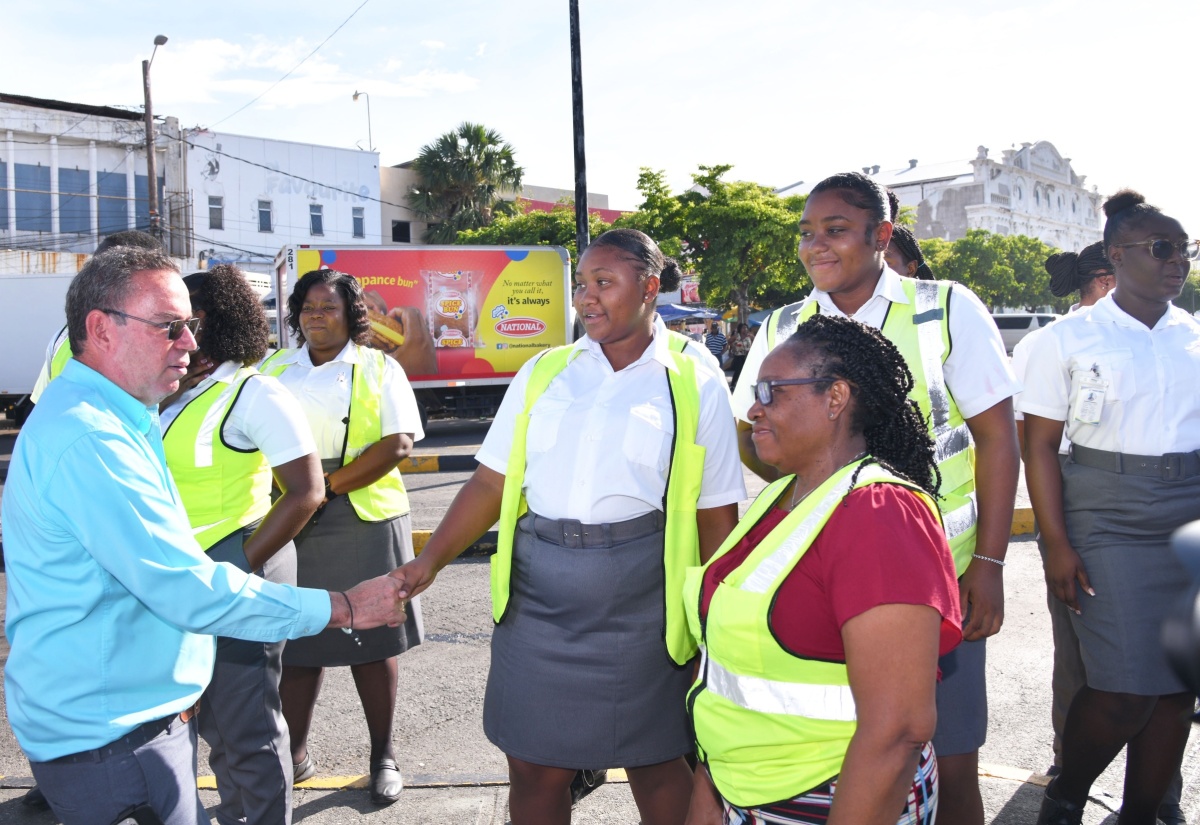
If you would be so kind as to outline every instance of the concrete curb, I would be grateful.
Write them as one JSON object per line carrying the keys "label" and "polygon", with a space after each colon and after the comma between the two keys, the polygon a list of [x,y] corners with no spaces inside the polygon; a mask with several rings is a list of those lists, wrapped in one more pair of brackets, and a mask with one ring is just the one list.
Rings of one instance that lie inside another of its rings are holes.
{"label": "concrete curb", "polygon": [[[497,531],[489,531],[477,541],[468,547],[460,557],[469,557],[488,556],[494,554],[497,548]],[[431,530],[413,530],[412,534],[414,553],[419,555],[432,534]]]}
{"label": "concrete curb", "polygon": [[423,455],[419,454],[409,456],[399,464],[399,469],[402,474],[446,472],[474,472],[478,465],[473,455],[463,454],[431,455]]}

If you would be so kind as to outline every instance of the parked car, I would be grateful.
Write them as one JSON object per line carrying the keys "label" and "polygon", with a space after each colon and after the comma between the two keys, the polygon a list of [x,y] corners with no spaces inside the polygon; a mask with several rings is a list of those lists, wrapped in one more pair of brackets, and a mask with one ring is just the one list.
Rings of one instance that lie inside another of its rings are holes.
{"label": "parked car", "polygon": [[1005,313],[991,316],[999,330],[1007,352],[1011,354],[1017,343],[1027,335],[1035,330],[1046,326],[1062,316],[1048,313]]}

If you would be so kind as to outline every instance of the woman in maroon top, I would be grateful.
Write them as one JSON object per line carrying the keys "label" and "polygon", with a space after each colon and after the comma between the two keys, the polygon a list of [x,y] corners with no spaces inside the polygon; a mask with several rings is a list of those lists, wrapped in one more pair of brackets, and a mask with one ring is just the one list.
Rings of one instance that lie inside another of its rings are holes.
{"label": "woman in maroon top", "polygon": [[[763,633],[769,633],[785,651],[801,659],[846,663],[858,724],[839,772],[790,799],[745,810],[722,798],[705,765],[698,765],[688,825],[760,823],[931,823],[936,812],[937,777],[930,740],[934,731],[937,659],[961,642],[961,613],[953,562],[940,520],[915,491],[893,483],[875,483],[852,489],[863,467],[874,461],[923,489],[936,492],[938,482],[932,442],[916,405],[907,398],[913,379],[897,348],[877,331],[850,319],[816,315],[764,360],[749,414],[755,448],[761,461],[796,477],[788,486],[768,488],[778,498],[741,540],[713,558],[703,573],[699,612],[709,638],[721,626],[722,612],[709,610],[714,594],[797,505],[834,475],[857,463],[847,490],[820,531],[776,591]],[[745,759],[755,760],[754,748],[745,748]],[[793,534],[772,541],[803,540]],[[743,758],[724,750],[725,760]]]}

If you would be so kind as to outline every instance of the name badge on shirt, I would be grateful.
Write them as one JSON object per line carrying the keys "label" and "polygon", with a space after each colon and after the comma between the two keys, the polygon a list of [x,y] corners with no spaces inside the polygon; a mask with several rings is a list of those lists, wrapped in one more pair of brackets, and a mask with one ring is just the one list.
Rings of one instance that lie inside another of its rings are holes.
{"label": "name badge on shirt", "polygon": [[1108,381],[1095,377],[1090,376],[1081,380],[1078,393],[1075,401],[1073,415],[1074,420],[1086,424],[1097,424],[1100,420],[1106,392],[1108,388]]}

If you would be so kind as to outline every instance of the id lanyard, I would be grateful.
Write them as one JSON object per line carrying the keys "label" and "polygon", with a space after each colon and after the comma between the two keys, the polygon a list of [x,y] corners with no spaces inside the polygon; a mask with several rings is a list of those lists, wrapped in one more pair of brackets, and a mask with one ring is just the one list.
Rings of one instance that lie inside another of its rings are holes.
{"label": "id lanyard", "polygon": [[1106,394],[1110,382],[1102,376],[1099,364],[1094,362],[1087,373],[1080,381],[1079,390],[1074,403],[1073,418],[1077,422],[1085,424],[1099,424]]}

